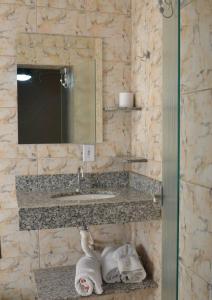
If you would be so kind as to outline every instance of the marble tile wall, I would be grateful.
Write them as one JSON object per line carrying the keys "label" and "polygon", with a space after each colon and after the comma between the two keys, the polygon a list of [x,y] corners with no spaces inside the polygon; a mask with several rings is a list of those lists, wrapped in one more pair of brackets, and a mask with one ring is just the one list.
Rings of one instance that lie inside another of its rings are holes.
{"label": "marble tile wall", "polygon": [[[131,71],[131,88],[135,95],[135,105],[142,107],[141,111],[132,112],[131,121],[131,149],[132,155],[147,158],[149,162],[140,164],[132,164],[131,170],[135,172],[154,179],[161,180],[162,164],[162,77],[162,18],[158,9],[158,2],[146,0],[142,1],[138,0],[132,0],[132,48],[131,60],[132,64]],[[152,270],[154,277],[160,286],[153,294],[149,295],[149,299],[161,299],[160,279],[161,277],[161,222],[149,222],[144,224],[140,223],[132,224],[131,228],[132,232],[132,239],[139,250],[143,253],[148,253],[149,266],[150,270],[154,264],[154,270]],[[150,59],[144,57],[148,50],[150,53]],[[136,299],[140,299],[137,295]]]}
{"label": "marble tile wall", "polygon": [[[131,242],[135,245],[138,252],[143,259],[144,266],[149,274],[152,274],[155,280],[158,284],[158,289],[154,290],[148,297],[147,299],[152,300],[160,300],[161,298],[161,249],[162,251],[161,244],[162,232],[161,221],[150,221],[152,222],[138,223],[131,223]],[[136,296],[136,300],[140,300],[139,296]]]}
{"label": "marble tile wall", "polygon": [[[159,12],[157,1],[151,1],[147,0],[143,1],[136,0],[132,0],[132,70],[131,74],[132,78],[132,90],[135,94],[135,105],[142,107],[142,111],[133,112],[132,117],[132,136],[131,147],[133,155],[147,158],[148,162],[144,164],[135,164],[132,166],[132,170],[152,178],[161,180],[162,165],[161,162],[162,160],[161,155],[162,147],[161,143],[162,137],[162,55],[162,18]],[[144,56],[149,50],[150,54],[150,58],[149,59]]]}
{"label": "marble tile wall", "polygon": [[[130,0],[111,0],[107,1],[97,0],[56,0],[52,1],[44,0],[0,0],[0,6],[0,147],[0,230],[2,258],[0,260],[0,299],[9,300],[23,299],[28,300],[35,299],[35,289],[32,270],[41,267],[56,265],[63,265],[76,262],[80,254],[79,239],[78,232],[72,229],[49,231],[39,231],[19,232],[17,202],[15,192],[15,175],[30,175],[68,173],[75,172],[81,163],[81,147],[77,145],[17,145],[17,111],[16,78],[16,38],[19,33],[39,33],[94,37],[103,38],[103,106],[115,106],[119,91],[130,90],[131,64],[131,5]],[[104,113],[104,143],[96,146],[97,157],[95,163],[88,163],[84,165],[85,171],[90,172],[112,171],[125,169],[122,164],[113,162],[117,155],[124,155],[130,153],[130,129],[131,123],[130,116],[125,114]],[[116,226],[112,229],[113,235],[108,233],[112,230],[105,226],[95,229],[95,235],[101,235],[116,241],[119,235],[124,238],[125,228]],[[45,55],[52,58],[58,54],[46,51]],[[46,40],[48,50],[51,48]],[[84,54],[82,49],[80,55]]]}
{"label": "marble tile wall", "polygon": [[181,11],[181,179],[180,202],[180,272],[179,276],[180,286],[180,300],[195,299],[207,300],[211,299],[212,283],[212,258],[211,254],[212,236],[212,223],[211,219],[212,211],[212,161],[211,157],[212,147],[212,83],[211,77],[212,73],[212,45],[211,41],[212,29],[212,4],[210,0],[190,0],[184,1]]}
{"label": "marble tile wall", "polygon": [[[131,120],[130,114],[109,112],[104,112],[104,142],[96,146],[96,162],[84,164],[84,168],[86,172],[120,171],[126,168],[120,163],[116,163],[114,157],[131,153],[131,137],[133,154],[148,156],[149,161],[147,165],[134,165],[133,170],[145,175],[158,179],[161,175],[160,132],[161,112],[160,108],[161,78],[161,23],[156,8],[155,1],[132,1],[133,15],[133,27],[131,26],[131,0],[126,0],[52,0],[1,0],[0,5],[0,159],[0,231],[2,259],[0,259],[0,299],[9,300],[35,300],[36,296],[34,280],[32,274],[32,270],[42,267],[65,265],[76,262],[81,254],[78,232],[74,229],[46,230],[39,231],[19,232],[18,227],[18,212],[15,191],[15,175],[32,175],[66,173],[76,172],[81,160],[81,147],[77,145],[17,145],[16,52],[16,35],[21,32],[72,35],[103,38],[103,105],[108,107],[117,104],[118,92],[131,89],[131,75],[133,80],[133,89],[136,93],[136,104],[145,108],[140,112],[135,112]],[[122,243],[132,240],[138,248],[144,243],[145,250],[149,252],[150,260],[156,265],[154,274],[158,280],[160,260],[160,225],[150,222],[144,226],[140,225],[131,226],[127,225],[95,226],[91,228],[94,237],[102,245],[110,243]],[[146,299],[150,300],[158,298],[147,291],[143,294],[137,293],[131,296],[135,300]],[[151,51],[151,60],[143,62],[142,57],[145,50]],[[132,50],[133,54],[133,69],[131,73],[131,32],[133,28]],[[128,299],[128,295],[117,296],[106,298],[111,300]],[[133,130],[131,135],[131,125]]]}

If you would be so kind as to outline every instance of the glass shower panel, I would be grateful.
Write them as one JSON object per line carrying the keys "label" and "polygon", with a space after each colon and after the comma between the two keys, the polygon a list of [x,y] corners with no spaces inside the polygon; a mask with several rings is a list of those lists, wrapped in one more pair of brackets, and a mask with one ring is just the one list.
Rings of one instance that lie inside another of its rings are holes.
{"label": "glass shower panel", "polygon": [[162,233],[163,237],[162,248],[162,300],[178,300],[178,224],[179,214],[178,210],[179,200],[179,135],[179,30],[179,5],[178,1],[173,0],[171,1],[164,1],[164,7],[168,4],[172,6],[173,11],[169,16],[164,13],[163,22],[163,197],[162,220]]}

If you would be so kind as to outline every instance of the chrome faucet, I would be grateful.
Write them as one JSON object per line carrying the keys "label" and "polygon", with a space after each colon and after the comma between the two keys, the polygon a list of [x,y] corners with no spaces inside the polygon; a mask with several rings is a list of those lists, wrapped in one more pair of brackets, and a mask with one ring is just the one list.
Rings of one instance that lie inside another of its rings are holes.
{"label": "chrome faucet", "polygon": [[77,182],[78,188],[77,186],[76,192],[79,193],[81,189],[81,181],[84,177],[83,167],[81,165],[78,169],[77,176]]}

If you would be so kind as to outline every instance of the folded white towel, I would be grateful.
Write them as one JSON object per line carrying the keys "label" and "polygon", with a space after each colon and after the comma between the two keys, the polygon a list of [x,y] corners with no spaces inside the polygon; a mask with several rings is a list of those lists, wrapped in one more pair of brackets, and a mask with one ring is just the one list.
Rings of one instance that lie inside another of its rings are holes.
{"label": "folded white towel", "polygon": [[146,273],[137,253],[135,248],[131,245],[130,244],[126,244],[126,245],[119,247],[114,253],[114,259],[116,260],[120,274],[121,274],[121,280],[125,283],[135,283],[143,281],[146,277]]}
{"label": "folded white towel", "polygon": [[100,262],[94,257],[83,256],[77,263],[76,266],[75,286],[77,293],[81,296],[87,296],[92,295],[93,291],[97,294],[103,294],[101,273]]}
{"label": "folded white towel", "polygon": [[119,282],[121,281],[120,272],[119,272],[117,263],[113,256],[114,252],[117,248],[113,247],[106,247],[103,251],[101,255],[102,273],[103,280],[107,283],[114,283]]}

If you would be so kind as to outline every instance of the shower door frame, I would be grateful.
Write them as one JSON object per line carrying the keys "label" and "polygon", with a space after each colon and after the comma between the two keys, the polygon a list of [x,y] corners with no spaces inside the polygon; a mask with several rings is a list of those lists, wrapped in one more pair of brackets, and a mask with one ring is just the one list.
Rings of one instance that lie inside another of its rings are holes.
{"label": "shower door frame", "polygon": [[180,158],[180,87],[180,0],[173,1],[174,15],[170,18],[163,18],[163,156],[163,173],[162,177],[163,185],[162,227],[162,291],[161,300],[178,300],[178,264],[179,242],[179,172],[180,168],[179,164]]}

